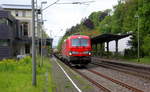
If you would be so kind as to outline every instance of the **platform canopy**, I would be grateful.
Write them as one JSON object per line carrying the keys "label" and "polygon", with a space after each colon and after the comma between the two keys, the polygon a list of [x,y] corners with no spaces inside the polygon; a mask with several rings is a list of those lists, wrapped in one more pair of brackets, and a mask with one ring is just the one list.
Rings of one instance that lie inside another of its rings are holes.
{"label": "platform canopy", "polygon": [[107,42],[109,42],[114,40],[118,40],[129,36],[133,34],[130,33],[129,34],[125,34],[121,35],[117,34],[118,35],[112,34],[105,34],[99,35],[95,37],[91,38],[92,44],[102,43]]}

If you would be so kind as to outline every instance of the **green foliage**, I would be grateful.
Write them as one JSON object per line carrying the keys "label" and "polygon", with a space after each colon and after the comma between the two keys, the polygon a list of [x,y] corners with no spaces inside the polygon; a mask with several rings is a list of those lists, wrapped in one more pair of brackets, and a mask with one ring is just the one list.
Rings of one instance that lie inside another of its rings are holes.
{"label": "green foliage", "polygon": [[124,4],[125,3],[119,3],[118,5],[114,7],[115,10],[113,15],[112,18],[112,33],[121,33],[122,32],[123,20],[125,12],[124,9],[125,9]]}
{"label": "green foliage", "polygon": [[125,49],[124,54],[125,57],[129,57],[132,58],[135,57],[133,58],[137,57],[137,52],[133,51],[135,50],[129,49]]}
{"label": "green foliage", "polygon": [[125,33],[131,31],[135,32],[137,29],[137,23],[138,23],[136,18],[135,15],[137,14],[138,8],[138,0],[128,0],[128,3],[127,1],[125,5],[124,3],[124,8],[123,12],[124,10],[123,24],[122,29],[122,33]]}
{"label": "green foliage", "polygon": [[142,45],[143,49],[147,56],[148,54],[150,57],[150,34],[148,35],[144,38],[144,44]]}
{"label": "green foliage", "polygon": [[102,33],[111,33],[111,29],[112,25],[110,24],[112,24],[111,19],[112,21],[112,17],[110,16],[106,16],[104,20],[101,22],[100,23],[99,27],[98,28],[101,32]]}
{"label": "green foliage", "polygon": [[125,61],[137,63],[142,64],[149,64],[150,66],[150,62],[148,61],[150,61],[150,57],[146,56],[142,58],[140,58],[140,63],[137,58],[132,58],[134,57],[130,58],[132,57],[127,57],[119,58],[124,60],[125,60]]}
{"label": "green foliage", "polygon": [[[147,38],[148,40],[147,35],[150,34],[150,1],[148,0],[120,0],[119,2],[118,0],[118,5],[114,6],[113,14],[110,9],[106,9],[105,11],[99,11],[91,13],[88,18],[86,18],[82,19],[81,23],[76,25],[69,29],[67,31],[63,38],[60,42],[59,45],[59,49],[61,45],[63,40],[69,36],[74,33],[78,33],[92,37],[98,35],[99,35],[102,33],[108,33],[119,34],[117,33],[125,34],[129,32],[133,32],[133,36],[129,42],[128,44],[132,47],[129,52],[136,53],[137,53],[137,39],[138,27],[139,29],[140,37],[139,35],[140,41],[140,56],[144,57],[142,56],[148,55],[149,48],[148,47],[146,42]],[[140,16],[137,19],[136,15]],[[132,55],[136,56],[135,54]],[[91,25],[93,24],[94,26]],[[139,27],[138,25],[139,23]],[[95,33],[96,31],[96,35]]]}
{"label": "green foliage", "polygon": [[[12,59],[7,59],[0,61],[0,90],[6,92],[43,92],[45,90],[46,86],[49,91],[50,92],[52,92],[52,79],[50,74],[51,74],[50,70],[51,68],[50,63],[48,58],[44,58],[44,62],[45,60],[43,67],[37,67],[37,85],[36,87],[32,86],[32,66],[31,57],[28,56],[24,58],[17,61]],[[48,69],[49,69],[48,82],[50,83],[46,84],[45,82],[46,78],[45,79],[45,74],[47,70]]]}
{"label": "green foliage", "polygon": [[93,22],[95,27],[97,27],[99,24],[100,18],[100,14],[103,12],[99,11],[97,12],[93,12],[89,17],[89,19]]}

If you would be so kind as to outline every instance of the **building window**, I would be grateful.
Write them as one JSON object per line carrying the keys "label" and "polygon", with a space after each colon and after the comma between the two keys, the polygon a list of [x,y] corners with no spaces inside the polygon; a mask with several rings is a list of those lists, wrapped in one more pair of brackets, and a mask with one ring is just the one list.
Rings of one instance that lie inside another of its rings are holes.
{"label": "building window", "polygon": [[19,36],[20,37],[24,36],[23,35],[23,24],[20,24]]}
{"label": "building window", "polygon": [[22,11],[22,17],[26,17],[26,11]]}
{"label": "building window", "polygon": [[31,45],[27,44],[25,46],[25,53],[28,54],[30,53],[30,46]]}
{"label": "building window", "polygon": [[7,19],[3,18],[0,18],[0,24],[7,24]]}
{"label": "building window", "polygon": [[28,36],[28,23],[27,22],[23,22],[22,24],[21,22],[20,31],[21,36]]}
{"label": "building window", "polygon": [[12,21],[8,20],[7,19],[6,24],[12,27],[14,25]]}
{"label": "building window", "polygon": [[7,40],[0,40],[0,46],[9,46],[9,41]]}
{"label": "building window", "polygon": [[19,12],[17,11],[15,11],[15,16],[19,16]]}
{"label": "building window", "polygon": [[23,29],[24,35],[24,36],[28,36],[28,23],[24,23]]}

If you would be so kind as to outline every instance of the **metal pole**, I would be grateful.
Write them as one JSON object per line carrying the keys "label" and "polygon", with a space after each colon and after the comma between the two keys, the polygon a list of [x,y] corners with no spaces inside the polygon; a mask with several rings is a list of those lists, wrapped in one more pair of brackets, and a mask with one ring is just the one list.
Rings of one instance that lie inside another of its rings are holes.
{"label": "metal pole", "polygon": [[35,86],[36,86],[36,64],[35,51],[35,11],[34,4],[34,0],[32,0],[32,85]]}
{"label": "metal pole", "polygon": [[138,17],[138,62],[140,62],[140,47],[139,34],[139,15]]}
{"label": "metal pole", "polygon": [[43,4],[41,2],[41,67],[43,64],[43,11],[42,13]]}
{"label": "metal pole", "polygon": [[37,37],[37,56],[39,53],[39,27],[38,14],[38,4],[37,0],[36,1],[36,18],[37,24],[36,25]]}
{"label": "metal pole", "polygon": [[41,3],[41,22],[42,20],[41,25],[41,67],[43,64],[43,22],[44,24],[43,17],[43,9],[42,11],[43,7],[43,4],[46,4],[48,2],[44,1],[42,2]]}

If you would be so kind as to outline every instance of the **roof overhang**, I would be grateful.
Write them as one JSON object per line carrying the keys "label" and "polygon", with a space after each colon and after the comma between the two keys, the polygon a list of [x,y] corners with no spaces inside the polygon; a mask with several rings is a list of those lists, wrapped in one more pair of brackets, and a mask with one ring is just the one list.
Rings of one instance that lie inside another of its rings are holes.
{"label": "roof overhang", "polygon": [[120,35],[110,34],[105,34],[99,35],[95,37],[91,38],[93,44],[99,43],[110,42],[108,41],[118,40],[129,36],[133,34],[131,33],[127,34]]}

